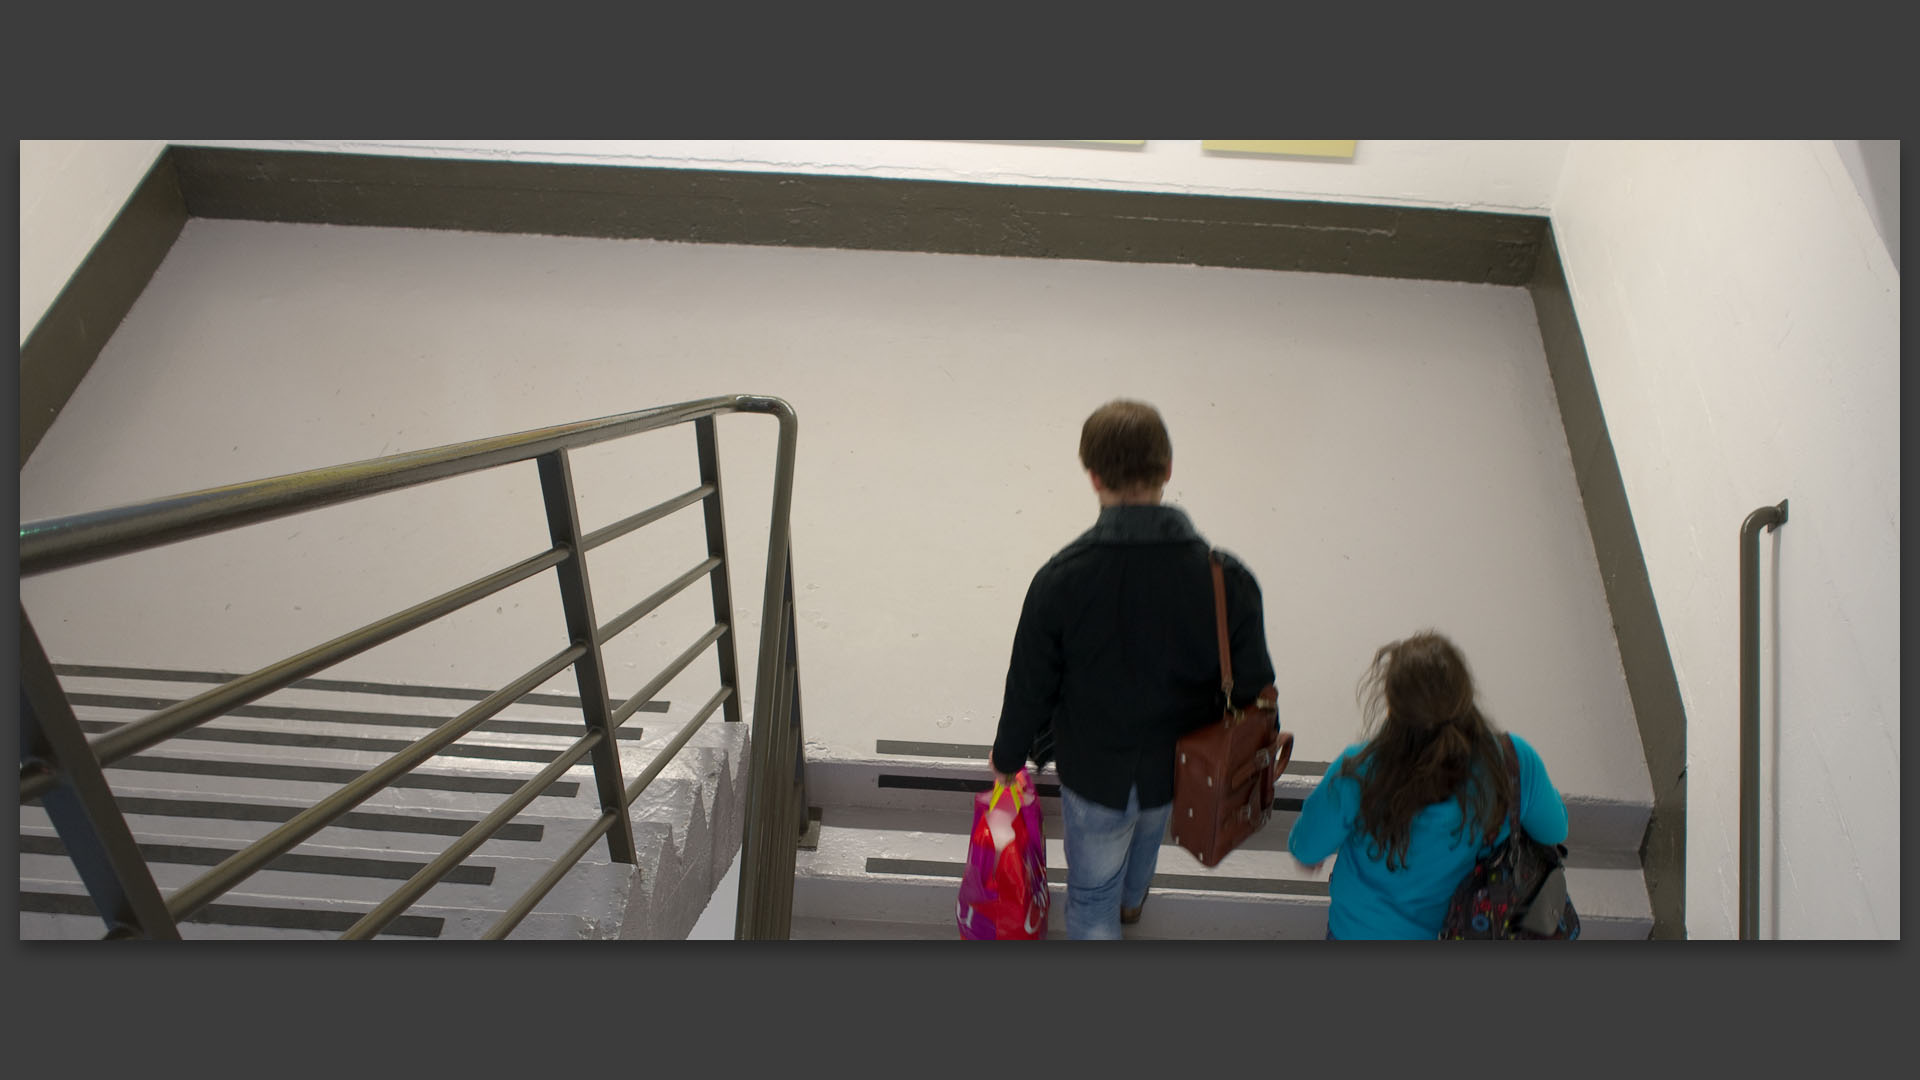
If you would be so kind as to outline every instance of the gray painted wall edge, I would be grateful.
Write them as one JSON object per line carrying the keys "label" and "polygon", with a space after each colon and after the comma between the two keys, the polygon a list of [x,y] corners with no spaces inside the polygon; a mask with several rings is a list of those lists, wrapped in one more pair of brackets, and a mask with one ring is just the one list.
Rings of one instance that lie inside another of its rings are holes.
{"label": "gray painted wall edge", "polygon": [[1534,278],[1529,286],[1603,583],[1654,794],[1654,803],[1641,853],[1657,939],[1685,937],[1686,717],[1659,613],[1556,244],[1549,231]]}
{"label": "gray painted wall edge", "polygon": [[25,340],[20,351],[21,462],[23,466],[173,246],[188,217],[171,151],[162,154]]}

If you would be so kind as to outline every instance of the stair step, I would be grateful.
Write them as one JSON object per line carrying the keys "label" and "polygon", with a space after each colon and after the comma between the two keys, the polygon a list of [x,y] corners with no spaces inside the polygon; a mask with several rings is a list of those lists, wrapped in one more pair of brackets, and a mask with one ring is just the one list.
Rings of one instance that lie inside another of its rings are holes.
{"label": "stair step", "polygon": [[[136,837],[193,836],[212,840],[249,842],[264,836],[312,804],[296,796],[284,794],[236,794],[116,785],[116,797]],[[376,794],[306,841],[360,848],[439,852],[497,807],[502,796],[450,793],[433,806],[419,806],[407,797],[392,797],[392,790]],[[718,757],[705,758],[712,775],[696,779],[661,773],[630,808],[635,822],[656,822],[684,840],[699,833],[706,848],[715,829],[706,810],[716,797],[730,796],[735,784]],[[583,808],[571,801],[557,805],[538,798],[475,852],[525,857],[554,857],[564,852],[599,813],[597,801]],[[20,806],[21,827],[52,827],[43,808],[35,804]],[[584,859],[604,858],[604,846],[595,846]]]}
{"label": "stair step", "polygon": [[[164,894],[180,887],[471,704],[470,691],[341,683],[281,692],[109,767],[107,777]],[[509,707],[497,718],[407,774],[210,905],[202,920],[182,928],[186,937],[336,937],[572,743],[580,728],[579,710],[550,694]],[[712,715],[703,723],[630,808],[640,857],[635,866],[611,863],[605,841],[594,844],[513,937],[685,937],[739,846],[748,730]],[[401,916],[399,936],[476,937],[571,845],[601,810],[588,760],[571,769]],[[21,937],[100,937],[100,923],[41,806],[21,806]],[[67,666],[62,675],[82,724],[94,735],[199,691],[192,674]],[[692,715],[691,707],[642,709],[620,732],[621,773],[630,784]]]}
{"label": "stair step", "polygon": [[[120,788],[115,795],[130,828],[139,838],[184,837],[245,845],[266,835],[311,805],[295,798],[267,795],[240,797],[160,789]],[[454,810],[365,803],[308,839],[306,843],[382,851],[439,853],[487,815],[499,802],[498,796],[489,796]],[[550,857],[563,853],[578,837],[587,822],[579,817],[548,817],[531,808],[517,816],[477,849],[475,856]],[[51,830],[51,822],[40,805],[20,806],[21,828]]]}
{"label": "stair step", "polygon": [[[430,861],[438,852],[347,848],[308,842],[281,856],[241,883],[239,890],[377,905]],[[475,854],[454,868],[415,905],[505,911],[551,866],[551,860]],[[609,862],[601,845],[596,859],[578,862],[542,901],[548,909],[575,912],[601,923],[625,908],[631,867]],[[242,845],[192,836],[141,836],[138,840],[156,885],[168,896],[207,872]],[[66,882],[78,887],[79,879],[51,832],[35,830],[21,836],[20,874],[23,879]],[[652,826],[661,847],[671,843],[663,826]]]}
{"label": "stair step", "polygon": [[[337,899],[242,890],[223,897],[179,926],[182,937],[189,940],[334,940],[375,905]],[[87,894],[70,882],[23,878],[20,883],[20,939],[25,940],[93,940],[101,938],[104,926]],[[501,910],[444,907],[417,904],[387,927],[375,940],[477,940],[497,922]],[[587,940],[611,937],[608,927],[578,913],[551,909],[552,896],[520,922],[508,938],[514,940]]]}
{"label": "stair step", "polygon": [[[985,746],[976,759],[934,755],[964,747],[927,747],[922,753],[877,755],[873,757],[810,759],[807,766],[808,797],[812,805],[850,810],[857,808],[894,812],[957,812],[970,818],[972,793],[989,788]],[[1581,852],[1588,865],[1612,869],[1639,868],[1638,856],[1651,806],[1563,792],[1569,818],[1569,850]],[[1312,793],[1329,763],[1295,759],[1277,785],[1274,820],[1248,843],[1255,850],[1284,851],[1286,835],[1304,799]],[[1048,769],[1035,779],[1049,835],[1059,835],[1060,817],[1057,774]]]}
{"label": "stair step", "polygon": [[[966,824],[953,828],[954,815],[908,821],[929,828],[874,828],[846,823],[860,818],[831,805],[824,810],[818,850],[800,854],[796,870],[794,918],[811,935],[886,936],[901,926],[940,928],[941,934],[954,934],[954,908],[966,850]],[[1324,936],[1331,859],[1317,871],[1306,870],[1282,851],[1241,848],[1213,868],[1202,867],[1186,850],[1168,844],[1163,849],[1146,914],[1127,936],[1146,938],[1300,939]],[[1644,938],[1653,924],[1641,873],[1636,867],[1570,866],[1569,884],[1581,913],[1585,939]],[[1049,881],[1054,900],[1049,922],[1052,934],[1064,933],[1065,858],[1058,832],[1048,830]]]}
{"label": "stair step", "polygon": [[[230,788],[261,793],[316,790],[319,796],[388,759],[412,740],[405,738],[362,738],[350,745],[343,736],[306,724],[303,730],[283,730],[252,723],[215,721],[109,766],[110,779],[119,785],[118,773],[199,777],[189,785],[198,790]],[[414,773],[431,778],[472,777],[469,782],[396,784],[398,791],[474,791],[504,795],[541,770],[570,745],[573,739],[499,735],[478,741],[470,734],[423,763]],[[625,728],[620,742],[621,772],[629,783],[647,768],[658,750],[677,734],[680,722],[649,729]],[[743,733],[721,730],[732,726],[709,717],[664,774],[689,776],[707,768],[690,763],[703,756],[728,750],[743,740]],[[567,770],[543,799],[575,803],[583,816],[598,813],[590,757]],[[289,789],[289,784],[309,784],[312,788]],[[292,741],[264,741],[265,735]],[[152,779],[134,781],[152,787]],[[422,802],[445,802],[424,796]]]}
{"label": "stair step", "polygon": [[790,923],[789,940],[959,940],[954,924],[912,923],[891,923],[833,918],[805,917],[795,914]]}

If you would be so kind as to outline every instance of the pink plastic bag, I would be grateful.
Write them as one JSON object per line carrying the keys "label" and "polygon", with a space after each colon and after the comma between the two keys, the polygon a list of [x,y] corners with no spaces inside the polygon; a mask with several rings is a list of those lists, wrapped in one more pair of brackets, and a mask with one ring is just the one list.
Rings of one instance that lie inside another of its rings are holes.
{"label": "pink plastic bag", "polygon": [[997,784],[990,792],[976,793],[966,868],[960,886],[956,914],[960,937],[965,940],[1037,940],[1046,938],[1050,898],[1046,870],[1046,850],[1041,813],[1032,779],[1023,768],[1011,786]]}

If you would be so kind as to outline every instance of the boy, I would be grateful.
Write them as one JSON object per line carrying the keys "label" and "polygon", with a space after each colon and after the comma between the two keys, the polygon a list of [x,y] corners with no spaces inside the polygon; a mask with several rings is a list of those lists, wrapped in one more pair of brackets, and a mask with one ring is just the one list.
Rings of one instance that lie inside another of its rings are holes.
{"label": "boy", "polygon": [[[1115,400],[1096,410],[1083,425],[1079,453],[1101,507],[1096,524],[1037,571],[1027,595],[1015,637],[991,764],[996,779],[1009,783],[1031,754],[1037,734],[1050,727],[1061,786],[1068,882],[1065,921],[1070,939],[1114,939],[1141,914],[1172,805],[1176,743],[1180,736],[1221,716],[1219,656],[1208,545],[1182,510],[1160,503],[1173,466],[1170,439],[1158,411],[1141,401]],[[1273,680],[1259,586],[1247,568],[1222,550],[1235,689],[1244,705]]]}

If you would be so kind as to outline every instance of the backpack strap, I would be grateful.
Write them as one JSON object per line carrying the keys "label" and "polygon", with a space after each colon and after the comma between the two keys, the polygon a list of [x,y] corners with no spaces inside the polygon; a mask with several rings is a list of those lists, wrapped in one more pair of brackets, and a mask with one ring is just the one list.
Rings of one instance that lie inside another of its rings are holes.
{"label": "backpack strap", "polygon": [[1510,734],[1503,734],[1502,740],[1505,750],[1506,770],[1511,781],[1512,791],[1508,817],[1511,836],[1518,837],[1523,831],[1520,821],[1521,783],[1517,750]]}

